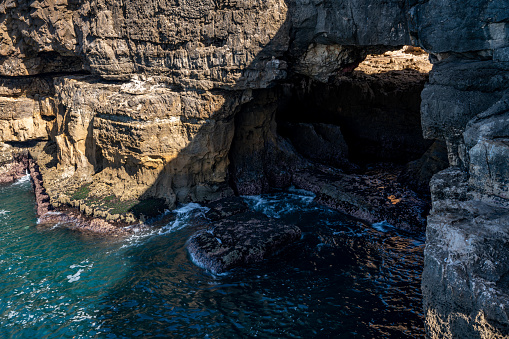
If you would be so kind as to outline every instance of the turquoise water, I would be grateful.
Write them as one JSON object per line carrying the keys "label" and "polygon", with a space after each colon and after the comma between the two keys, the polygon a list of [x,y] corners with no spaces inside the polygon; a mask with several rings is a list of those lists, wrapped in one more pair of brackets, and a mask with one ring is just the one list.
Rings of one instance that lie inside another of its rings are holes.
{"label": "turquoise water", "polygon": [[133,236],[127,239],[104,239],[73,232],[60,227],[37,226],[33,195],[29,181],[25,178],[14,184],[0,187],[0,338],[235,338],[239,337],[282,338],[413,338],[423,336],[423,320],[421,312],[420,280],[424,244],[420,237],[398,233],[385,224],[366,225],[314,204],[304,191],[245,198],[251,208],[301,227],[303,234],[302,240],[276,257],[248,269],[237,269],[226,275],[214,276],[199,268],[190,261],[184,243],[195,230],[203,226],[203,208],[190,204],[179,210],[176,221],[149,234]]}

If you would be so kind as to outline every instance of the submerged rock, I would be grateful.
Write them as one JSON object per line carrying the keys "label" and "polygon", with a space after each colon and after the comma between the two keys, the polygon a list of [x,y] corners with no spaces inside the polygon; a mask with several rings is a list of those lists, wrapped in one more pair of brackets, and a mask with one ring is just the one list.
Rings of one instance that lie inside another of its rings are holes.
{"label": "submerged rock", "polygon": [[339,211],[370,223],[386,221],[398,229],[411,232],[422,232],[426,225],[426,215],[429,210],[429,203],[414,192],[406,188],[395,180],[399,172],[398,167],[384,166],[380,166],[362,174],[346,174],[336,170],[325,167],[318,167],[314,170],[301,171],[294,173],[293,182],[297,187],[308,190],[316,194],[316,201]]}
{"label": "submerged rock", "polygon": [[225,272],[234,268],[259,262],[279,251],[285,246],[297,241],[301,236],[301,230],[296,226],[283,224],[262,214],[254,212],[245,212],[217,222],[213,226],[195,233],[188,241],[187,248],[194,262],[198,265],[216,274]]}

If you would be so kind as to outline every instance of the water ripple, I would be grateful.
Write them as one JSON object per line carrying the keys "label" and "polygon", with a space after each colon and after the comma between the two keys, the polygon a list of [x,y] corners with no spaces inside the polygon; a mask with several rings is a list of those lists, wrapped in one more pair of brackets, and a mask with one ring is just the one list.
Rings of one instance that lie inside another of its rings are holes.
{"label": "water ripple", "polygon": [[203,226],[203,207],[192,203],[180,208],[171,222],[151,232],[139,233],[128,239],[116,240],[85,236],[62,228],[37,228],[34,201],[29,181],[19,181],[12,185],[0,186],[0,297],[0,338],[146,338],[150,337],[203,338],[247,337],[288,338],[331,337],[366,338],[423,337],[420,285],[424,243],[421,238],[399,233],[388,225],[367,225],[338,213],[314,204],[312,195],[297,191],[245,198],[251,208],[301,228],[304,235],[300,241],[273,258],[247,269],[237,269],[224,276],[214,276],[193,265],[184,247],[190,235]]}

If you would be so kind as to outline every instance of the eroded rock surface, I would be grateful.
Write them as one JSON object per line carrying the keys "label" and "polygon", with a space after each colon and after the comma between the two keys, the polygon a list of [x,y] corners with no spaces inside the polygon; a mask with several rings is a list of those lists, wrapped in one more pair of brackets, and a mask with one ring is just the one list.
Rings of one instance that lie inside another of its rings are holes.
{"label": "eroded rock surface", "polygon": [[296,171],[293,176],[293,182],[297,187],[308,190],[316,194],[316,201],[347,214],[370,223],[388,222],[395,227],[405,231],[419,233],[425,229],[427,213],[429,209],[427,201],[411,190],[398,183],[396,178],[401,169],[397,167],[393,168],[381,166],[369,170],[361,174],[347,174],[325,167],[317,168],[312,171]]}
{"label": "eroded rock surface", "polygon": [[[423,284],[429,337],[508,336],[505,266],[508,196],[508,105],[509,21],[507,0],[466,2],[446,0],[412,1],[303,1],[299,0],[183,1],[86,1],[19,0],[0,3],[0,142],[45,141],[30,151],[37,163],[51,204],[73,206],[89,216],[135,224],[144,214],[145,208],[156,201],[169,207],[180,202],[212,200],[235,193],[259,193],[291,184],[296,170],[313,168],[314,164],[279,134],[278,122],[337,125],[347,145],[350,161],[368,163],[373,159],[406,162],[420,158],[433,142],[421,138],[421,124],[426,138],[445,140],[450,165],[456,168],[435,178],[432,185],[433,208],[428,221],[428,242]],[[354,70],[367,55],[384,53],[410,43],[424,47],[434,63],[429,82],[422,93],[422,121],[419,115],[419,95],[428,75],[394,56],[395,71],[371,73],[370,68]],[[458,245],[472,237],[475,260]],[[284,104],[281,99],[302,97],[313,99],[296,101]],[[440,291],[460,291],[444,299]],[[288,119],[307,115],[313,119]]]}
{"label": "eroded rock surface", "polygon": [[[508,22],[507,1],[481,1],[465,7],[459,4],[445,1],[428,1],[411,12],[418,35],[420,43],[432,53],[433,69],[430,74],[430,80],[422,94],[422,117],[424,136],[445,140],[451,167],[435,176],[431,181],[432,209],[428,220],[424,270],[422,284],[428,337],[433,338],[505,338],[509,336],[508,310],[509,306],[508,287],[505,281],[508,273],[508,225],[507,215],[509,211],[507,145],[509,134],[507,95],[509,90],[507,78],[509,74],[507,49],[509,45]],[[433,19],[439,12],[449,18],[443,21]],[[450,32],[444,36],[443,30]]]}
{"label": "eroded rock surface", "polygon": [[209,270],[215,274],[224,272],[236,267],[248,265],[262,261],[286,246],[300,239],[302,231],[296,226],[283,224],[260,213],[252,212],[243,212],[216,222],[210,227],[193,235],[188,241],[187,248],[194,262],[198,265]]}
{"label": "eroded rock surface", "polygon": [[28,167],[28,153],[26,150],[21,152],[17,149],[6,144],[4,144],[0,151],[0,184],[9,183],[21,178],[26,175],[26,171]]}

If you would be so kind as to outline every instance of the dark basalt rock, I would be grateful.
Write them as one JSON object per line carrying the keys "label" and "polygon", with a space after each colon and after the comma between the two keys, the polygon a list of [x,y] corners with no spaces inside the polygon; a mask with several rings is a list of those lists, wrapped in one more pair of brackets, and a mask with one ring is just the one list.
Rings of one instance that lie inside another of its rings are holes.
{"label": "dark basalt rock", "polygon": [[233,196],[225,198],[210,203],[206,206],[210,208],[205,215],[207,219],[214,221],[226,218],[237,214],[246,212],[248,210],[248,206],[241,197]]}
{"label": "dark basalt rock", "polygon": [[410,232],[422,232],[426,225],[426,215],[429,210],[429,202],[424,199],[411,190],[396,181],[400,168],[396,166],[392,167],[388,165],[384,166],[382,164],[362,174],[348,174],[326,167],[318,167],[313,171],[309,170],[296,172],[293,177],[293,183],[298,187],[315,193],[317,202],[339,211],[370,223],[386,221],[399,229]]}
{"label": "dark basalt rock", "polygon": [[449,167],[447,150],[445,142],[441,140],[436,140],[421,158],[407,164],[398,177],[399,182],[424,195],[430,196],[429,183],[433,175]]}
{"label": "dark basalt rock", "polygon": [[279,251],[285,246],[297,241],[301,236],[301,230],[296,226],[283,224],[260,213],[252,212],[245,212],[217,222],[213,226],[195,233],[188,241],[187,248],[194,262],[198,265],[216,274],[225,272],[234,268],[259,262]]}

